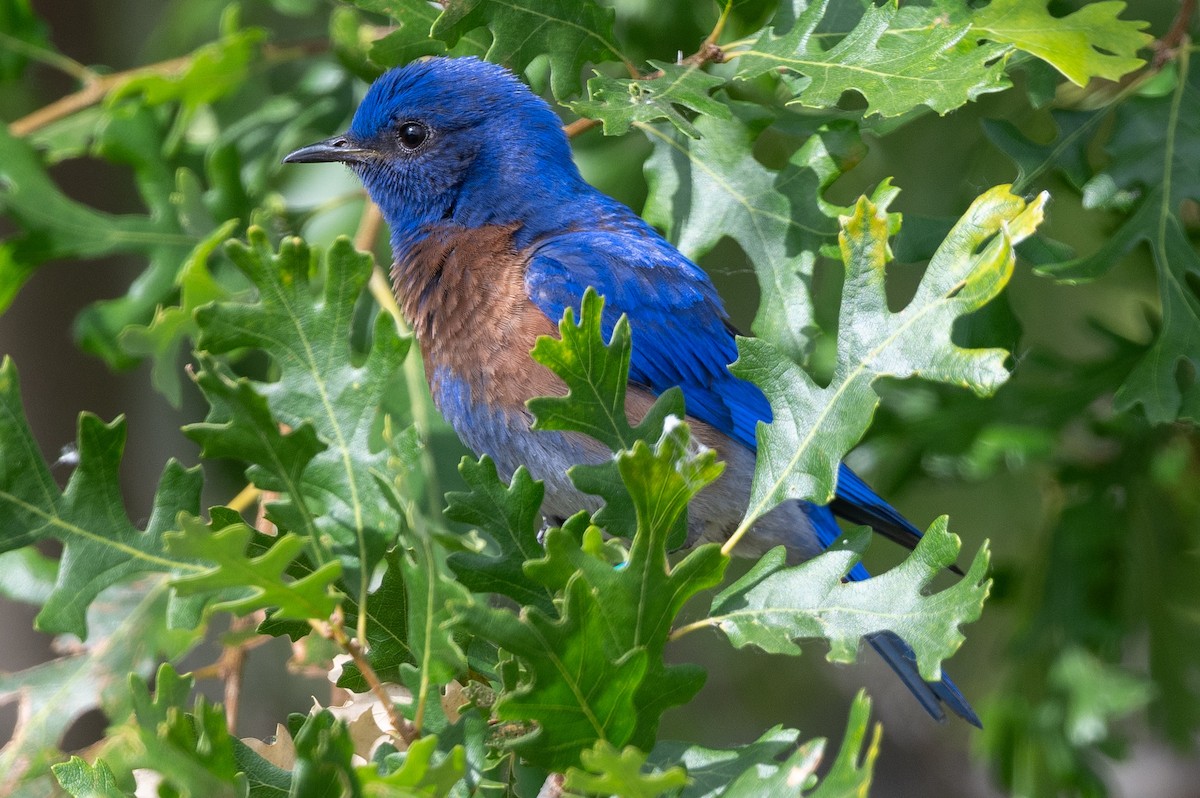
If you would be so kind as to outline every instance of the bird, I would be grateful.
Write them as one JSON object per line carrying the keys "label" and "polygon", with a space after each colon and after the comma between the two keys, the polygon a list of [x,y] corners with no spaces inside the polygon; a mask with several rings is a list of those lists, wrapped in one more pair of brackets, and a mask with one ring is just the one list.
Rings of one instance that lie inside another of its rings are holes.
{"label": "bird", "polygon": [[[733,375],[728,367],[737,357],[736,332],[709,277],[631,209],[587,183],[577,168],[559,116],[506,67],[471,57],[433,57],[388,70],[371,84],[345,132],[289,153],[284,163],[340,162],[355,172],[390,228],[393,284],[398,302],[416,337],[435,405],[470,450],[490,456],[507,478],[522,464],[545,485],[544,516],[561,519],[595,506],[596,499],[577,490],[566,474],[571,466],[612,456],[602,445],[580,434],[532,429],[528,399],[566,393],[560,378],[529,355],[539,336],[558,336],[557,321],[591,287],[606,299],[601,328],[607,337],[623,313],[634,335],[626,405],[631,418],[641,417],[659,394],[677,386],[684,394],[688,425],[699,442],[717,451],[726,466],[723,475],[699,494],[689,509],[688,544],[725,540],[736,528],[747,506],[755,461],[757,423],[771,421],[771,406],[758,387]],[[762,518],[734,551],[754,556],[783,543],[792,562],[812,558],[840,537],[836,515],[865,526],[912,549],[922,533],[846,466],[840,466],[834,500],[828,506],[789,500]],[[978,728],[980,719],[948,676],[929,683],[919,675],[912,649],[895,633],[883,632],[866,637],[932,718],[945,720],[944,706]],[[847,576],[854,581],[869,578],[860,563]]]}

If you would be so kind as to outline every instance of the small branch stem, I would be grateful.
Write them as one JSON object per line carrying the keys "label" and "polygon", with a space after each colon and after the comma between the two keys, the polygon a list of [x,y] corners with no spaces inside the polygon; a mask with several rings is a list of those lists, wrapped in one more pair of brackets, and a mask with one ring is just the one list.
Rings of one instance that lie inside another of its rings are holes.
{"label": "small branch stem", "polygon": [[[721,63],[726,60],[725,51],[715,43],[723,31],[733,4],[733,0],[727,1],[717,21],[696,52],[680,60],[679,64],[699,69],[708,63]],[[568,138],[573,138],[600,125],[600,120],[587,117],[581,117],[562,127]],[[661,70],[643,73],[636,71],[626,62],[634,80],[651,80],[662,75]]]}
{"label": "small branch stem", "polygon": [[[1196,10],[1198,0],[1181,0],[1180,7],[1171,25],[1166,34],[1152,45],[1155,53],[1151,66],[1154,70],[1161,68],[1166,62],[1173,59],[1179,46],[1184,42],[1190,22]],[[1187,76],[1181,76],[1182,81]]]}
{"label": "small branch stem", "polygon": [[[168,75],[184,70],[191,62],[195,54],[191,54],[107,75],[98,76],[90,70],[86,70],[92,79],[84,81],[85,85],[79,91],[61,98],[9,124],[9,129],[14,136],[23,137],[59,120],[85,109],[102,101],[114,90],[129,79],[148,74]],[[322,51],[328,44],[318,43],[304,43],[290,46],[264,45],[262,49],[262,58],[265,63],[275,63]]]}
{"label": "small branch stem", "polygon": [[239,513],[245,512],[257,503],[262,495],[262,491],[252,484],[247,484],[236,496],[227,503],[227,507]]}
{"label": "small branch stem", "polygon": [[[219,661],[222,671],[222,678],[224,682],[224,705],[229,731],[235,733],[240,705],[240,692],[243,681],[245,664],[251,640],[239,640],[225,648]],[[254,629],[262,619],[263,614],[259,612],[242,617],[236,617],[231,621],[229,634],[235,636]]]}
{"label": "small branch stem", "polygon": [[406,744],[410,744],[420,737],[419,730],[396,711],[395,705],[373,668],[367,660],[359,643],[346,634],[342,612],[339,607],[327,623],[310,618],[309,624],[321,636],[333,641],[349,654],[355,663],[374,696],[382,705],[394,730]]}
{"label": "small branch stem", "polygon": [[712,627],[716,622],[711,618],[705,618],[673,629],[668,636],[668,640],[673,641],[677,640],[693,632]]}

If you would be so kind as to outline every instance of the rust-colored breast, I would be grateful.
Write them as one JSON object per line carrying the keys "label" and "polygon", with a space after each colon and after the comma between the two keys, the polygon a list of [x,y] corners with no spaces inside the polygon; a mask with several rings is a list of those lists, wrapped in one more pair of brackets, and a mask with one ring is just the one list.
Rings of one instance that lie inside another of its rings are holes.
{"label": "rust-colored breast", "polygon": [[438,375],[448,373],[471,388],[471,400],[506,409],[523,409],[524,402],[533,396],[565,394],[565,386],[554,374],[528,356],[538,336],[558,334],[556,326],[528,299],[524,285],[525,261],[513,248],[514,226],[492,226],[470,229],[446,226],[434,230],[405,253],[393,267],[394,289],[404,314],[413,327],[436,396]]}

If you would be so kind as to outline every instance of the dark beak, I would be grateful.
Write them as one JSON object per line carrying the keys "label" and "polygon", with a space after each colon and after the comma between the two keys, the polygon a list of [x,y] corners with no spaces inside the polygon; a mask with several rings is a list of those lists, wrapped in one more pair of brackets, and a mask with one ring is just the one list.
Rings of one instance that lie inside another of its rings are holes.
{"label": "dark beak", "polygon": [[363,161],[374,152],[360,146],[347,134],[342,134],[298,149],[290,153],[283,158],[283,163],[314,163],[337,162],[347,163]]}

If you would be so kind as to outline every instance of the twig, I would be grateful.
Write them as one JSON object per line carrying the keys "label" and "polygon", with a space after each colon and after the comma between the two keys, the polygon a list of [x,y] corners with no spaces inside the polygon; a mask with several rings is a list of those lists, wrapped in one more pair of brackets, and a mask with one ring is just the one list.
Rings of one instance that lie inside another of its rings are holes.
{"label": "twig", "polygon": [[[10,133],[21,138],[61,119],[83,110],[102,101],[111,92],[130,79],[149,74],[169,75],[184,70],[191,62],[195,54],[189,54],[148,65],[98,77],[87,83],[79,91],[61,98],[9,124]],[[278,62],[322,51],[327,46],[316,42],[308,42],[290,46],[264,45],[262,52],[264,62]]]}
{"label": "twig", "polygon": [[[1185,39],[1191,19],[1195,12],[1198,0],[1181,0],[1180,8],[1167,32],[1163,37],[1152,44],[1155,54],[1151,64],[1155,70],[1162,67],[1166,62],[1175,58],[1177,49]],[[1187,77],[1181,75],[1181,80]]]}
{"label": "twig", "polygon": [[342,612],[340,606],[327,623],[311,618],[308,623],[319,634],[337,644],[350,655],[376,699],[381,702],[391,724],[399,736],[406,744],[410,744],[420,737],[419,730],[396,711],[395,705],[373,668],[366,659],[358,642],[348,637],[345,630]]}
{"label": "twig", "polygon": [[51,103],[11,123],[9,127],[13,135],[22,137],[61,119],[83,110],[101,101],[113,90],[126,81],[136,76],[146,74],[168,74],[182,70],[189,64],[193,56],[188,55],[101,77],[76,92]]}
{"label": "twig", "polygon": [[[698,69],[709,63],[723,63],[726,59],[725,51],[715,44],[725,26],[733,4],[733,0],[727,0],[719,18],[696,52],[680,60],[678,64]],[[601,124],[600,120],[586,117],[581,117],[564,126],[564,131],[568,138],[573,138]],[[661,69],[645,73],[633,72],[633,80],[652,80],[663,75]]]}
{"label": "twig", "polygon": [[241,513],[247,510],[257,502],[259,501],[262,491],[251,483],[248,483],[236,496],[227,503],[227,507]]}
{"label": "twig", "polygon": [[[229,730],[232,734],[236,728],[240,704],[240,692],[243,681],[244,671],[250,640],[240,640],[225,648],[219,661],[223,671],[222,676],[224,683],[224,706]],[[230,624],[229,634],[234,635],[253,630],[263,620],[261,611],[242,617],[235,617]]]}

